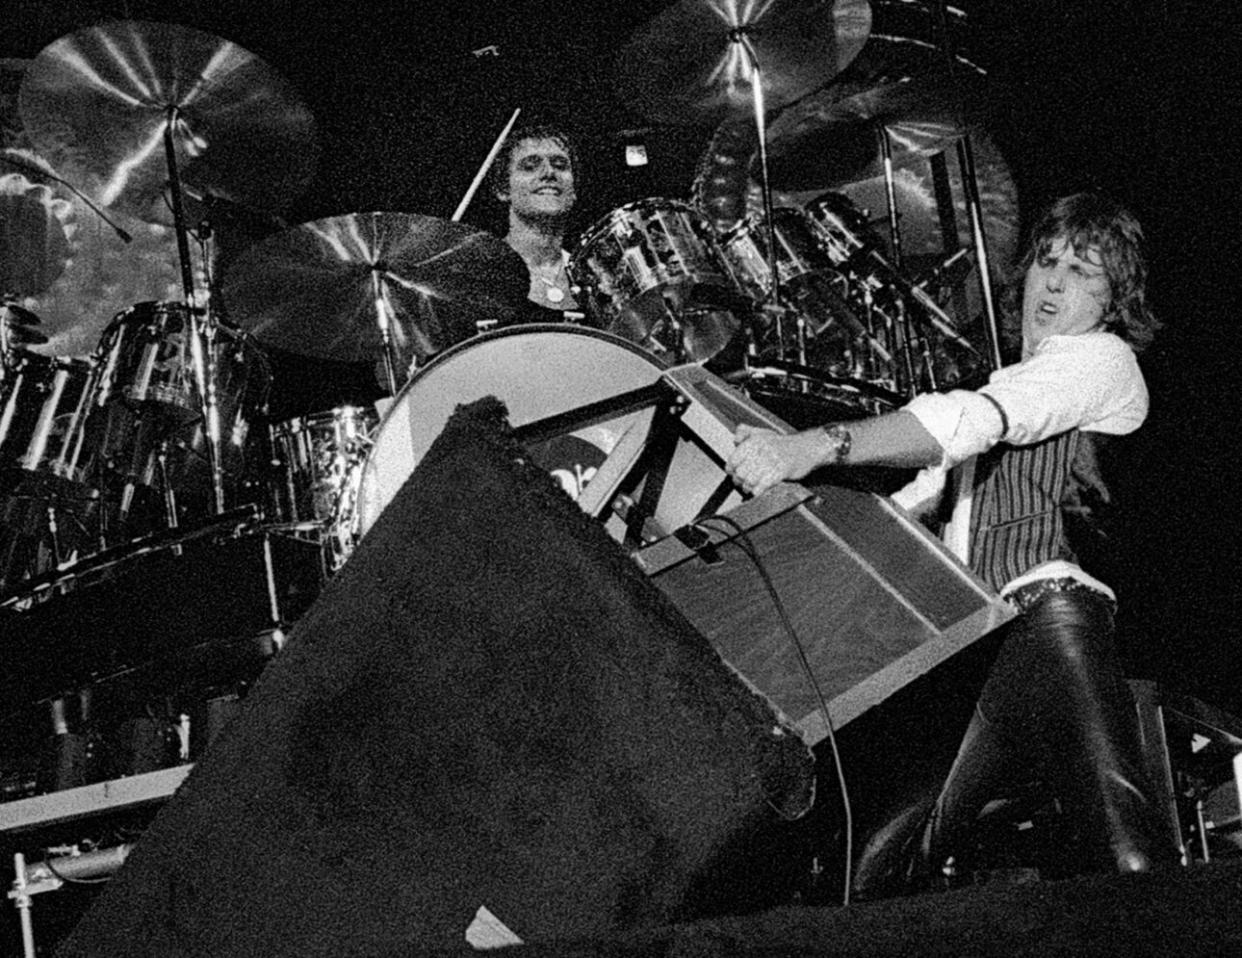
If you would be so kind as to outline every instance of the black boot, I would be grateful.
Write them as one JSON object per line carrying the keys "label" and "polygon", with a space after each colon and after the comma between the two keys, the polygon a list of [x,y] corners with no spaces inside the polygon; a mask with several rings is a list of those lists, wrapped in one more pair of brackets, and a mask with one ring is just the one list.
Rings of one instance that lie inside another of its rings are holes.
{"label": "black boot", "polygon": [[1071,821],[1081,824],[1083,863],[1089,870],[1131,872],[1178,863],[1180,856],[1174,827],[1166,820],[1142,760],[1142,745],[1136,706],[1115,649],[1111,604],[1092,593],[1052,593],[1028,611],[1026,618],[1031,631],[1044,639],[1033,644],[1032,663],[1053,677],[1058,691],[1047,703],[1041,771],[1058,794]]}
{"label": "black boot", "polygon": [[979,716],[1021,745],[1013,753],[1032,763],[1034,772],[1062,802],[1066,813],[1084,835],[1082,870],[1142,871],[1154,865],[1174,864],[1180,856],[1172,832],[1161,816],[1143,766],[1136,708],[1115,648],[1112,605],[1106,597],[1091,591],[1049,592],[1023,614],[1020,626],[1003,646],[979,700]]}
{"label": "black boot", "polygon": [[872,835],[857,859],[853,887],[856,900],[870,900],[945,890],[952,884],[951,860],[960,861],[976,820],[984,805],[1002,790],[1014,765],[1013,746],[976,710],[951,767],[939,791],[907,806]]}

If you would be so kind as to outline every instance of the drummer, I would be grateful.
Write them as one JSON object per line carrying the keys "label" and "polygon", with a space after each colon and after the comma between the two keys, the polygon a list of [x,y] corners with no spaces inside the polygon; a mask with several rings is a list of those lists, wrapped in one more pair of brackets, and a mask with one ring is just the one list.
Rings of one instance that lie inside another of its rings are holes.
{"label": "drummer", "polygon": [[578,168],[578,155],[572,139],[559,128],[548,125],[528,125],[516,128],[505,142],[492,168],[492,190],[497,199],[507,207],[508,227],[505,240],[522,257],[530,272],[529,301],[533,306],[522,319],[543,322],[576,321],[583,317],[576,298],[578,291],[571,283],[567,270],[570,255],[564,247],[564,236],[571,212],[576,202],[575,175]]}

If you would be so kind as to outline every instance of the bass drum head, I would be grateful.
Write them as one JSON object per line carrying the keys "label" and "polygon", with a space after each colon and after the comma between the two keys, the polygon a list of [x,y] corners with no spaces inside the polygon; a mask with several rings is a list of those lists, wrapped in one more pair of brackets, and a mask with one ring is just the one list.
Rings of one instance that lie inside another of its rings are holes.
{"label": "bass drum head", "polygon": [[[380,422],[363,472],[358,497],[359,534],[364,536],[412,473],[458,406],[493,395],[506,404],[511,425],[518,427],[655,383],[667,367],[655,356],[618,336],[588,328],[555,324],[532,324],[488,332],[448,349],[412,375],[393,400]],[[607,421],[587,426],[531,449],[532,458],[550,472],[575,499],[624,432],[640,413],[628,413]]]}

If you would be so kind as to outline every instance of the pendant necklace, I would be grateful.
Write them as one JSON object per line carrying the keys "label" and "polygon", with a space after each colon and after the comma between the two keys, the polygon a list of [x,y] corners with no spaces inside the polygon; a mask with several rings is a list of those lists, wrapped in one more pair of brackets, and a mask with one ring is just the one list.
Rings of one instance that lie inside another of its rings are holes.
{"label": "pendant necklace", "polygon": [[550,280],[544,272],[545,267],[536,267],[535,275],[544,285],[544,296],[551,303],[558,304],[564,301],[567,293],[556,283],[563,266],[559,265],[554,268],[553,276]]}

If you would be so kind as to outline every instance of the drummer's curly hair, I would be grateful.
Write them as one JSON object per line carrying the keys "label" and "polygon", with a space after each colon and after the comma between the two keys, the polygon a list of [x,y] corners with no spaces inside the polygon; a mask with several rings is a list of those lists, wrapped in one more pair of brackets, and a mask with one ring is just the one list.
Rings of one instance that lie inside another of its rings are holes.
{"label": "drummer's curly hair", "polygon": [[515,127],[504,142],[489,171],[488,182],[490,192],[493,197],[497,197],[508,188],[510,167],[513,151],[525,140],[551,139],[559,143],[569,156],[571,168],[577,179],[580,172],[578,150],[574,138],[562,128],[549,123],[534,123]]}
{"label": "drummer's curly hair", "polygon": [[1162,325],[1147,303],[1146,292],[1147,266],[1143,248],[1144,238],[1143,229],[1135,216],[1115,199],[1099,193],[1083,192],[1066,196],[1054,201],[1033,229],[1027,252],[1017,266],[1008,288],[1006,305],[1011,316],[1020,316],[1025,273],[1034,261],[1048,252],[1056,241],[1066,237],[1077,255],[1084,256],[1088,248],[1094,247],[1100,255],[1110,289],[1110,300],[1104,315],[1105,328],[1127,341],[1137,353],[1149,346]]}

